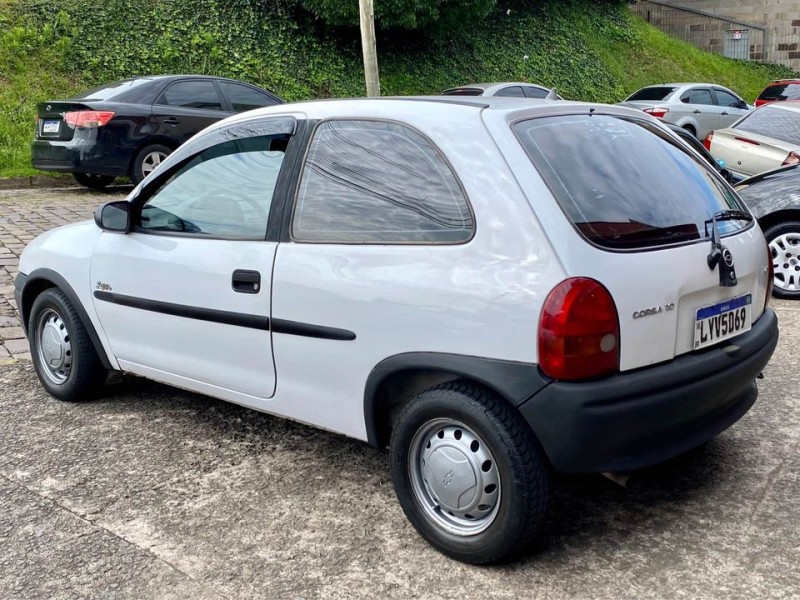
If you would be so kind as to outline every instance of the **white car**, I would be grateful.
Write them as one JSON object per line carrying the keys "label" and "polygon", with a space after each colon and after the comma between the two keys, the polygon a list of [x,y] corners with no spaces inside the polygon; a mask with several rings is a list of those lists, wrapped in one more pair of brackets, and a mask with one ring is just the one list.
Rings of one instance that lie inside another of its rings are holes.
{"label": "white car", "polygon": [[520,552],[539,535],[548,503],[550,469],[571,473],[626,472],[662,461],[707,441],[737,421],[757,400],[756,381],[779,339],[775,312],[767,307],[771,277],[764,236],[746,208],[717,173],[643,112],[613,106],[522,100],[409,98],[311,102],[257,110],[215,124],[182,146],[124,200],[100,206],[93,221],[62,227],[39,236],[24,250],[16,283],[17,303],[27,329],[35,369],[45,389],[59,400],[84,401],[100,390],[109,369],[128,372],[341,433],[390,450],[392,477],[399,500],[412,524],[433,546],[459,560],[488,564]]}
{"label": "white car", "polygon": [[728,128],[716,130],[708,134],[703,143],[717,160],[722,160],[728,169],[744,178],[787,165],[800,164],[800,102],[786,101],[767,104],[757,109]]}

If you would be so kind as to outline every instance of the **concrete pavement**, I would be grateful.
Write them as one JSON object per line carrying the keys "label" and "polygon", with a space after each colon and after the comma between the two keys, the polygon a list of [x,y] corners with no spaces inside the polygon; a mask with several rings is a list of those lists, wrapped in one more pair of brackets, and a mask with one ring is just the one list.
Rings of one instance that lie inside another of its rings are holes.
{"label": "concrete pavement", "polygon": [[[707,445],[663,465],[635,473],[625,489],[601,477],[558,477],[546,539],[524,560],[500,567],[478,568],[451,561],[428,547],[408,524],[395,499],[389,478],[387,454],[352,440],[133,377],[117,377],[103,398],[86,404],[62,404],[43,392],[28,360],[0,359],[0,466],[0,598],[444,598],[800,598],[800,417],[799,382],[800,305],[775,301],[781,322],[781,343],[761,382],[759,402],[738,424]],[[60,222],[89,216],[97,204],[120,195],[70,190],[0,193],[0,245],[16,255],[29,237]],[[8,291],[15,261],[0,265],[0,316],[15,319]]]}

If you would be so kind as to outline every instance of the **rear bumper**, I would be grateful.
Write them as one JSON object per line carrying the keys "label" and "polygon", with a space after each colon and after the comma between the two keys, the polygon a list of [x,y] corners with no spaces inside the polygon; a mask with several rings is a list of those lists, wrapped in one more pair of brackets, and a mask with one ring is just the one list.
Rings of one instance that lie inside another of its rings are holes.
{"label": "rear bumper", "polygon": [[34,140],[31,145],[31,158],[32,166],[38,170],[75,173],[84,173],[115,176],[126,176],[130,157],[126,155],[121,155],[118,150],[111,150],[107,151],[100,145],[89,140],[76,137],[69,141],[49,140]]}
{"label": "rear bumper", "polygon": [[616,375],[600,381],[579,383],[552,382],[520,406],[521,412],[538,437],[555,468],[561,472],[580,473],[635,470],[664,461],[708,441],[729,427],[745,414],[758,397],[755,379],[761,372],[774,352],[778,339],[777,316],[769,308],[748,332],[718,347],[682,356],[666,363]]}

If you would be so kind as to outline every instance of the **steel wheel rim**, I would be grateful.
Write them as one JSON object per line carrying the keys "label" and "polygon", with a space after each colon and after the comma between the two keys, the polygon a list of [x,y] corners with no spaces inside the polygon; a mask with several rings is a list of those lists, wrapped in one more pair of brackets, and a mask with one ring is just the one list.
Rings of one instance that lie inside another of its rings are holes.
{"label": "steel wheel rim", "polygon": [[775,237],[769,244],[773,262],[774,277],[773,282],[775,287],[786,292],[800,292],[800,232],[789,232]]}
{"label": "steel wheel rim", "polygon": [[434,419],[424,424],[415,434],[409,448],[409,471],[412,491],[428,518],[449,533],[462,537],[477,535],[491,526],[497,516],[501,499],[501,481],[496,461],[487,444],[472,429],[457,421],[450,419]]}
{"label": "steel wheel rim", "polygon": [[47,308],[38,316],[35,329],[35,336],[38,362],[42,372],[49,381],[57,385],[63,385],[68,379],[72,370],[73,358],[69,332],[61,316],[55,310]]}
{"label": "steel wheel rim", "polygon": [[141,168],[143,177],[146,177],[155,170],[168,155],[164,152],[160,151],[154,151],[147,154],[142,161],[142,168]]}

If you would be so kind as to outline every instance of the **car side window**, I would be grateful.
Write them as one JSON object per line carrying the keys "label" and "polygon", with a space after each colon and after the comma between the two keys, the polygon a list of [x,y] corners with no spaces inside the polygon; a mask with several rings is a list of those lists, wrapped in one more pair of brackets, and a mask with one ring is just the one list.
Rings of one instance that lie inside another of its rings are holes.
{"label": "car side window", "polygon": [[550,91],[530,86],[524,87],[524,92],[526,97],[531,98],[541,99],[546,98]]}
{"label": "car side window", "polygon": [[709,89],[705,88],[696,88],[687,91],[681,96],[681,100],[683,103],[703,105],[713,105],[715,104]]}
{"label": "car side window", "polygon": [[223,111],[222,103],[216,87],[212,81],[190,81],[176,82],[167,87],[156,102],[158,104],[190,108]]}
{"label": "car side window", "polygon": [[274,105],[278,103],[275,98],[265,93],[248,86],[236,83],[221,81],[220,85],[224,93],[227,97],[235,112],[242,112],[262,107]]}
{"label": "car side window", "polygon": [[497,92],[496,96],[505,97],[526,97],[521,86],[509,86],[504,88]]}
{"label": "car side window", "polygon": [[724,90],[715,88],[714,91],[719,105],[725,107],[739,108],[740,99],[734,95]]}
{"label": "car side window", "polygon": [[288,136],[279,135],[246,138],[227,141],[211,147],[194,156],[164,183],[144,204],[136,226],[137,230],[147,232],[162,232],[231,238],[264,239],[274,190],[283,160]]}
{"label": "car side window", "polygon": [[295,241],[368,244],[417,243],[461,243],[471,239],[474,225],[471,209],[456,176],[433,143],[409,127],[392,122],[364,120],[325,121],[319,125],[311,142],[301,177],[292,223],[292,237]]}

